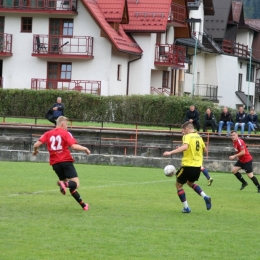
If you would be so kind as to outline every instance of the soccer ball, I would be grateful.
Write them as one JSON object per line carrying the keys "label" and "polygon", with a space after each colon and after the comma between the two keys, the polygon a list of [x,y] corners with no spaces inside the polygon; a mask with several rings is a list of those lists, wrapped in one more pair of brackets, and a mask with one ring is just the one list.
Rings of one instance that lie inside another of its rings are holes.
{"label": "soccer ball", "polygon": [[167,177],[171,177],[175,174],[176,170],[174,166],[172,165],[167,165],[166,167],[165,165],[164,172],[164,173]]}

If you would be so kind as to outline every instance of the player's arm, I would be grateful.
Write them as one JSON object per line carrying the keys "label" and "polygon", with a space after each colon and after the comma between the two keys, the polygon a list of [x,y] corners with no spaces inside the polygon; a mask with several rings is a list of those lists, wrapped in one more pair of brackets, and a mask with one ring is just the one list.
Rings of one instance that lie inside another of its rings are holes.
{"label": "player's arm", "polygon": [[182,152],[188,149],[188,144],[184,143],[186,144],[184,144],[181,146],[180,146],[173,150],[168,152],[164,152],[163,156],[167,156],[178,153]]}
{"label": "player's arm", "polygon": [[90,154],[90,150],[86,147],[82,146],[78,144],[72,144],[71,147],[73,150],[83,151],[87,152],[85,153],[89,155]]}
{"label": "player's arm", "polygon": [[238,153],[234,155],[230,156],[229,157],[230,160],[232,160],[239,157],[244,155],[245,153],[245,149],[242,150]]}
{"label": "player's arm", "polygon": [[33,155],[36,156],[38,153],[39,152],[38,149],[42,144],[42,142],[41,141],[37,141],[34,145]]}

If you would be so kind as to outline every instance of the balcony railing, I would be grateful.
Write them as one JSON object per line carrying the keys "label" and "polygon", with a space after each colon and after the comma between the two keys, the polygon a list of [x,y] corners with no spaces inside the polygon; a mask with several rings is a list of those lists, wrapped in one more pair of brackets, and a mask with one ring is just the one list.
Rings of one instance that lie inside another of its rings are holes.
{"label": "balcony railing", "polygon": [[218,86],[216,86],[205,84],[198,84],[194,85],[194,95],[197,96],[201,96],[203,98],[208,99],[213,101],[218,102]]}
{"label": "balcony railing", "polygon": [[77,0],[4,0],[0,1],[0,10],[6,12],[21,12],[25,13],[29,11],[44,12],[50,12],[50,9],[54,14],[56,10],[60,12],[59,13],[66,11],[71,11],[76,12],[77,10]]}
{"label": "balcony railing", "polygon": [[63,58],[68,58],[69,55],[73,58],[93,59],[93,37],[87,36],[75,36],[69,37],[58,35],[53,36],[51,35],[33,35],[33,51],[32,56],[42,57],[59,56],[66,56]]}
{"label": "balcony railing", "polygon": [[244,45],[233,41],[224,39],[222,43],[222,48],[224,52],[229,54],[241,57],[250,57],[250,53],[248,47],[248,45]]}
{"label": "balcony railing", "polygon": [[12,56],[12,35],[10,34],[4,33],[0,33],[0,57],[7,56]]}
{"label": "balcony railing", "polygon": [[177,69],[179,68],[183,68],[184,66],[186,50],[186,48],[182,46],[165,44],[159,44],[161,45],[156,45],[155,56],[155,60],[154,64],[160,66],[164,66],[173,67]]}
{"label": "balcony railing", "polygon": [[171,11],[168,20],[168,22],[174,22],[184,24],[186,20],[186,10],[185,6],[174,3],[172,3],[171,7]]}
{"label": "balcony railing", "polygon": [[60,79],[62,80],[44,79],[40,79],[32,78],[31,81],[31,89],[38,90],[57,90],[72,91],[76,91],[84,93],[88,93],[92,94],[101,95],[101,81],[81,80],[69,80],[71,81],[65,80],[67,81]]}

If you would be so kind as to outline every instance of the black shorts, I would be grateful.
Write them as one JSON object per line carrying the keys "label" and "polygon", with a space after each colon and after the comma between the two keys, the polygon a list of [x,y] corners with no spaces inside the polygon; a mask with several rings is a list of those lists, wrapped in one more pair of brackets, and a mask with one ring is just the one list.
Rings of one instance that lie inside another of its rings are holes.
{"label": "black shorts", "polygon": [[244,163],[243,163],[238,160],[234,166],[239,167],[244,170],[245,170],[246,173],[250,173],[253,172],[252,160],[248,162]]}
{"label": "black shorts", "polygon": [[69,179],[73,178],[78,177],[76,170],[72,162],[63,162],[59,163],[52,165],[53,170],[55,171],[60,181],[61,180]]}
{"label": "black shorts", "polygon": [[177,182],[181,183],[179,184],[184,184],[188,181],[193,182],[197,181],[199,178],[200,177],[201,167],[181,167],[177,172],[176,174]]}

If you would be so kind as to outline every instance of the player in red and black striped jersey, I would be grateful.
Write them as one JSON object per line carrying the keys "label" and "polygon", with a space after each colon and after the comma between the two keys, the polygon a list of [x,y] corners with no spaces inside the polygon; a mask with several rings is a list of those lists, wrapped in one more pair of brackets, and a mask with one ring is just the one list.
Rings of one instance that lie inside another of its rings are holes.
{"label": "player in red and black striped jersey", "polygon": [[235,148],[236,154],[228,157],[230,158],[228,159],[232,160],[236,158],[238,158],[238,159],[234,166],[232,170],[232,172],[236,177],[242,184],[240,190],[243,190],[248,184],[244,179],[239,171],[241,169],[245,170],[248,176],[252,181],[258,189],[258,193],[260,193],[260,186],[257,178],[254,176],[253,171],[252,163],[253,159],[246,146],[243,140],[239,138],[238,139],[238,135],[236,131],[231,131],[231,138],[233,142],[234,150]]}
{"label": "player in red and black striped jersey", "polygon": [[87,155],[90,154],[89,149],[85,147],[78,144],[71,134],[67,130],[67,124],[68,126],[67,118],[61,115],[57,120],[57,125],[55,129],[48,131],[42,135],[39,139],[34,145],[34,150],[33,155],[38,155],[38,149],[42,144],[46,143],[50,156],[50,164],[60,180],[57,183],[60,188],[61,193],[64,195],[66,194],[66,188],[68,188],[71,194],[78,203],[79,203],[83,210],[88,210],[88,204],[84,203],[76,189],[79,187],[79,179],[75,168],[73,164],[74,161],[68,148],[70,147],[75,150],[84,151]]}

